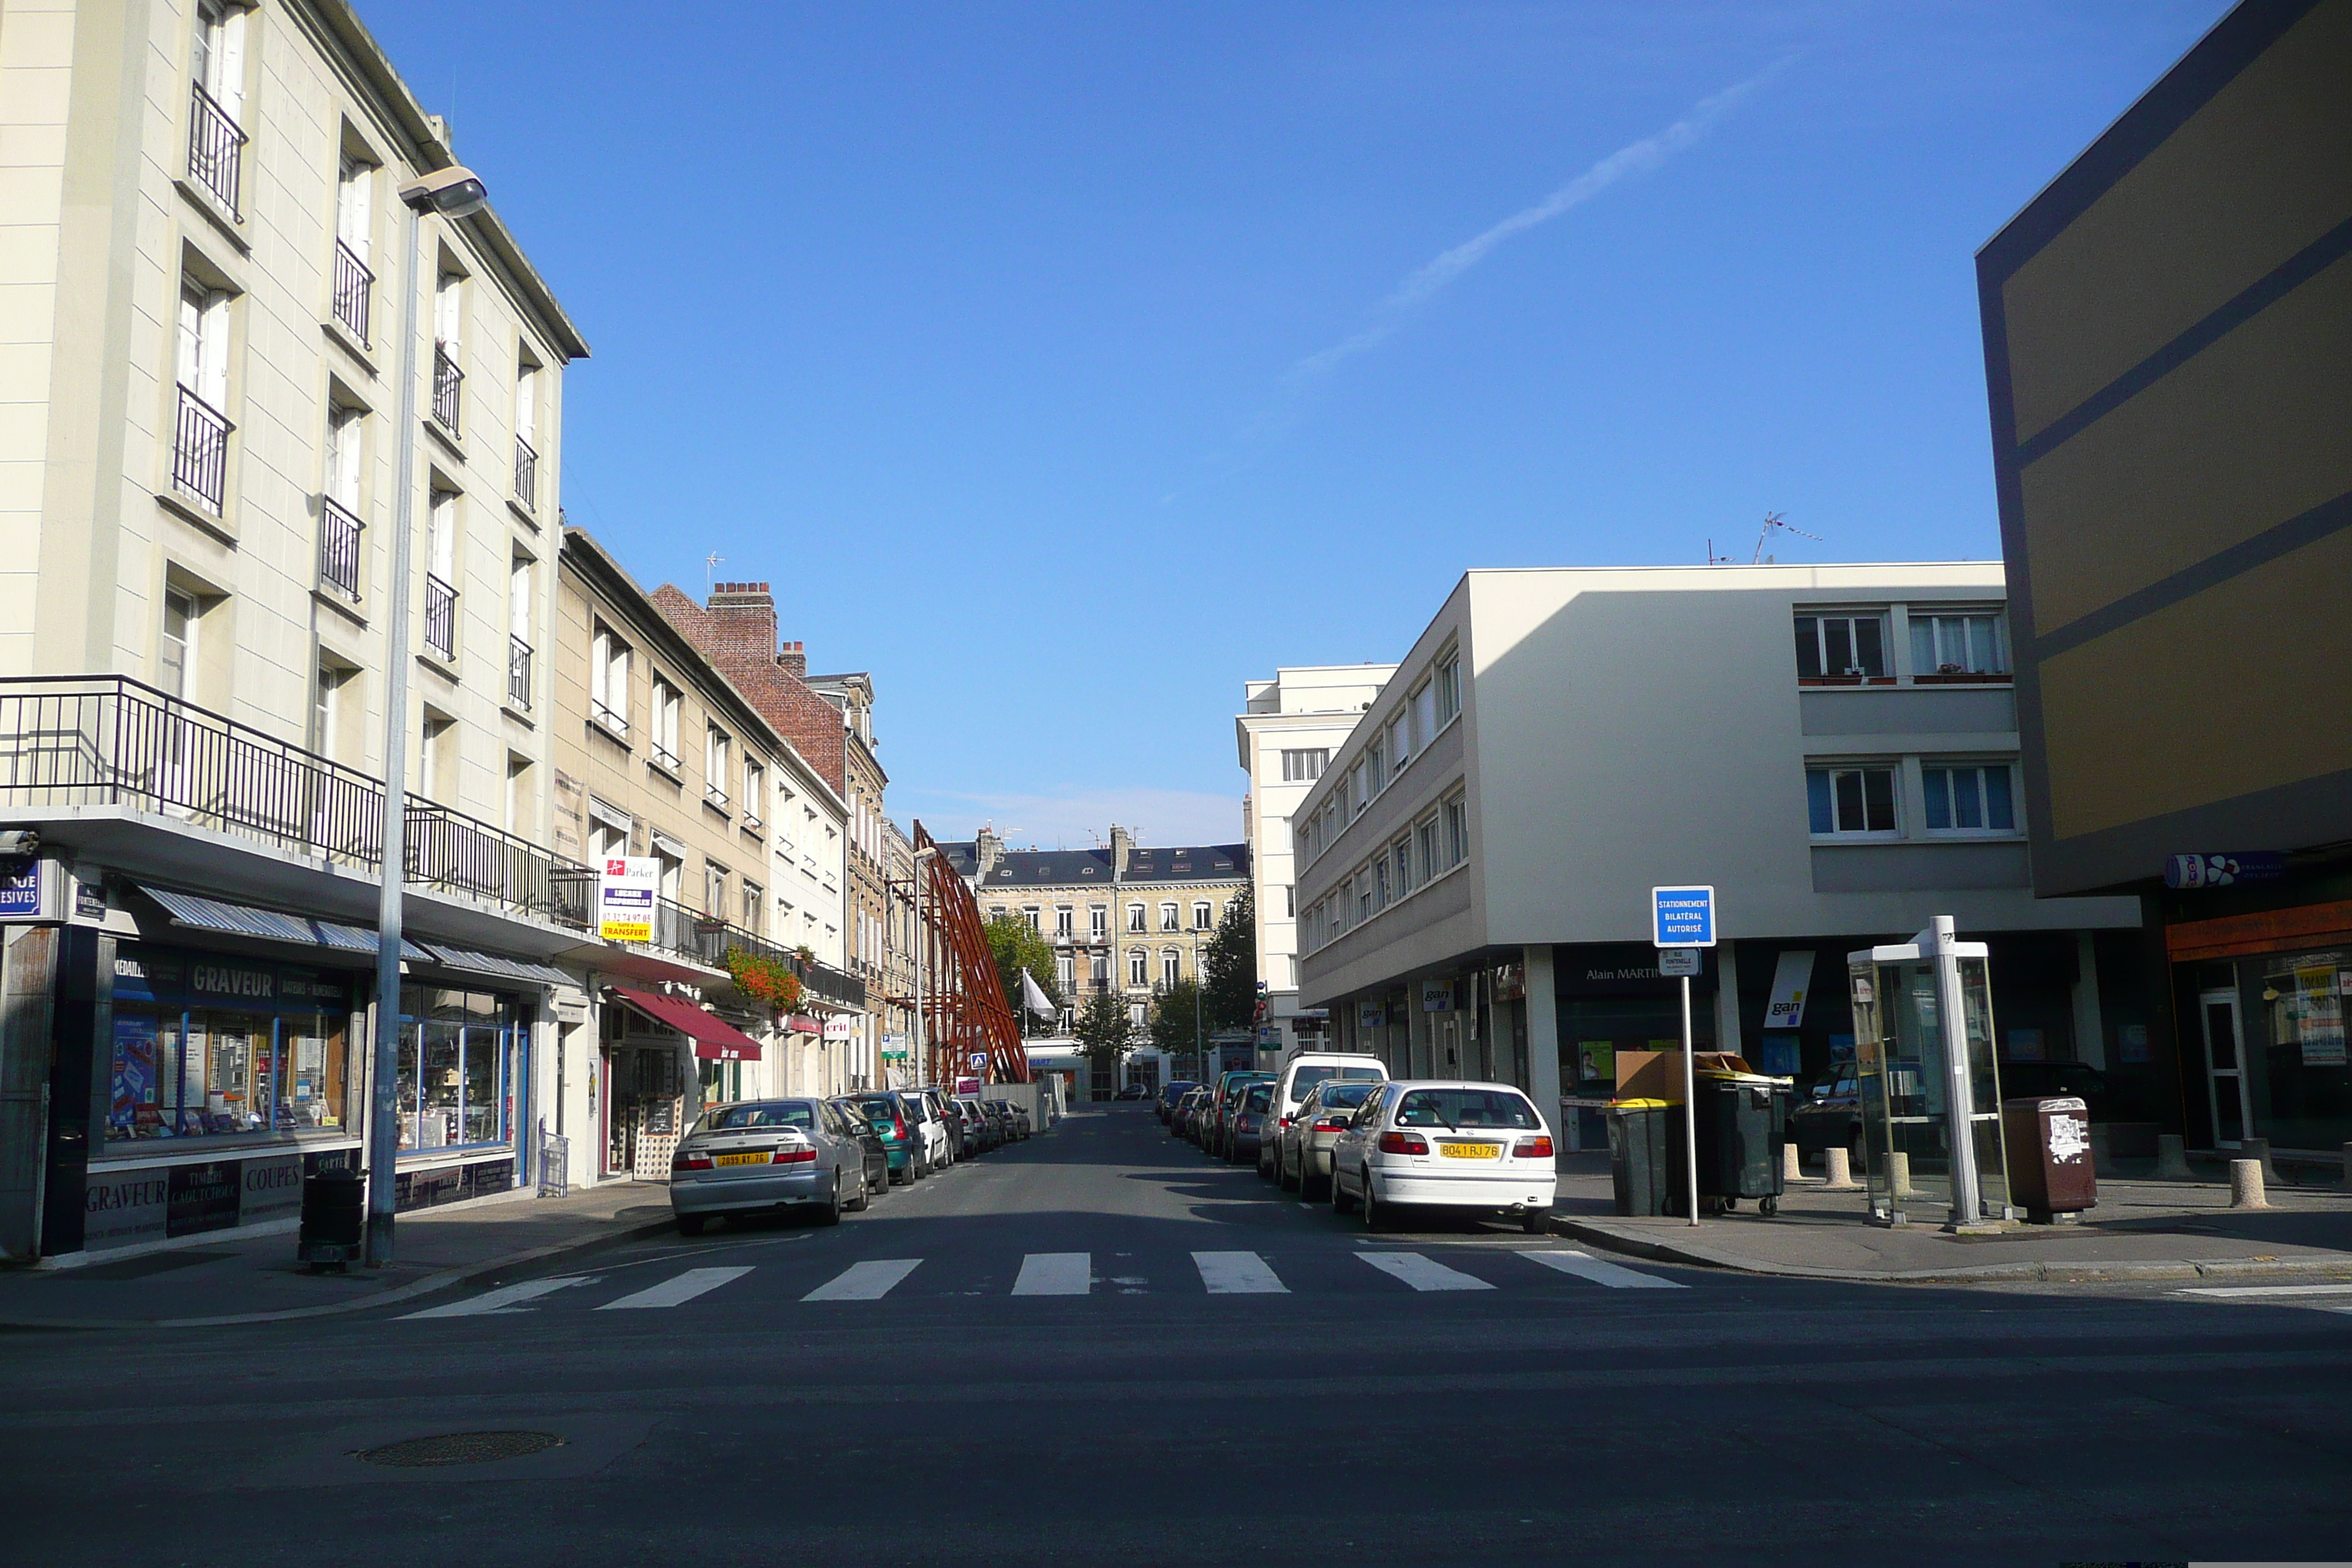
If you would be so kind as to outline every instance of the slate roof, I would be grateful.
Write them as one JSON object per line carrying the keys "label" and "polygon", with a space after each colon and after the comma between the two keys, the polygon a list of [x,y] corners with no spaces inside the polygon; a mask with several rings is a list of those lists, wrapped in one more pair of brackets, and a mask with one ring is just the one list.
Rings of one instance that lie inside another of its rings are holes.
{"label": "slate roof", "polygon": [[[982,884],[991,892],[1026,887],[1110,886],[1112,879],[1112,850],[1107,847],[1075,849],[1006,851]],[[1131,851],[1122,885],[1136,883],[1223,882],[1244,879],[1250,875],[1249,849],[1244,844],[1187,847],[1139,847]],[[941,843],[941,858],[969,879],[978,864],[974,842]]]}

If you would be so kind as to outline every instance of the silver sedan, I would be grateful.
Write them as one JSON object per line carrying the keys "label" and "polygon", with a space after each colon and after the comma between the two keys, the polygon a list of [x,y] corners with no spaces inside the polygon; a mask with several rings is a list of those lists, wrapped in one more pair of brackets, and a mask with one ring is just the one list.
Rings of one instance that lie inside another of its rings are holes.
{"label": "silver sedan", "polygon": [[681,1141],[672,1159],[671,1200],[677,1228],[685,1236],[699,1235],[709,1216],[814,1205],[819,1225],[837,1225],[845,1209],[864,1209],[870,1202],[863,1144],[838,1108],[822,1100],[796,1099],[740,1102],[710,1108]]}

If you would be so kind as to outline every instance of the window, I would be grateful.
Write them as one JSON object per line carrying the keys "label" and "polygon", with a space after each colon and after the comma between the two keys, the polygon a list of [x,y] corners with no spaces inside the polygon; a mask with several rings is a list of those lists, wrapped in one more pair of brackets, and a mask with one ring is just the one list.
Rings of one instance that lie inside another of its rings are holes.
{"label": "window", "polygon": [[341,750],[338,744],[343,707],[341,690],[355,671],[322,659],[316,667],[313,703],[311,749],[331,758]]}
{"label": "window", "polygon": [[457,596],[455,559],[457,520],[457,493],[437,489],[432,492],[428,508],[427,551],[424,611],[424,641],[427,650],[445,661],[454,658]]}
{"label": "window", "polygon": [[1181,977],[1181,954],[1176,949],[1164,949],[1160,955],[1160,984],[1163,989],[1171,988],[1178,984]]}
{"label": "window", "polygon": [[158,648],[157,685],[169,695],[184,700],[193,698],[196,630],[200,606],[192,593],[175,588],[166,588],[163,597],[163,617]]}
{"label": "window", "polygon": [[426,709],[423,720],[417,773],[418,786],[422,794],[444,805],[454,804],[457,746],[454,719]]}
{"label": "window", "polygon": [[1389,726],[1387,732],[1387,749],[1391,760],[1391,776],[1402,772],[1409,764],[1413,750],[1410,709],[1401,711]]}
{"label": "window", "polygon": [[1147,1026],[1147,1008],[1144,1004],[1138,1003],[1129,1005],[1129,1014],[1130,1029],[1139,1032],[1142,1031]]}
{"label": "window", "polygon": [[1373,879],[1370,874],[1360,874],[1356,879],[1356,904],[1354,922],[1360,924],[1369,920],[1380,907],[1375,897],[1376,890]]}
{"label": "window", "polygon": [[611,733],[625,740],[628,731],[630,648],[602,624],[597,625],[593,637],[591,665],[591,720]]}
{"label": "window", "polygon": [[1425,751],[1435,734],[1440,723],[1436,712],[1436,682],[1424,682],[1412,695],[1409,701],[1417,738],[1418,749]]}
{"label": "window", "polygon": [[1061,954],[1055,958],[1055,974],[1057,989],[1066,995],[1075,989],[1075,960],[1070,954]]}
{"label": "window", "polygon": [[1041,911],[1038,906],[1024,906],[1021,911],[1023,922],[1033,931],[1041,931]]}
{"label": "window", "polygon": [[1129,951],[1129,982],[1130,985],[1140,986],[1148,984],[1148,954],[1144,949],[1137,948]]}
{"label": "window", "polygon": [[1460,674],[1458,654],[1448,654],[1440,664],[1433,684],[1435,690],[1435,724],[1442,728],[1459,713],[1461,706]]}
{"label": "window", "polygon": [[1055,933],[1058,938],[1068,939],[1074,934],[1075,911],[1072,906],[1062,905],[1055,908]]}
{"label": "window", "polygon": [[519,710],[529,710],[532,702],[532,651],[533,563],[529,556],[518,553],[511,558],[509,582],[509,634],[508,684],[508,700]]}
{"label": "window", "polygon": [[369,163],[346,153],[339,165],[331,304],[334,318],[364,347],[370,340],[373,274],[371,267],[373,211],[372,202],[374,169]]}
{"label": "window", "polygon": [[1160,905],[1160,930],[1163,931],[1174,931],[1181,929],[1179,905],[1172,901],[1165,901]]}
{"label": "window", "polygon": [[1198,932],[1212,930],[1213,904],[1206,900],[1199,900],[1192,905],[1192,929]]}
{"label": "window", "polygon": [[589,844],[591,863],[598,863],[610,858],[625,858],[630,854],[631,819],[625,815],[592,797],[590,804]]}
{"label": "window", "polygon": [[229,323],[227,292],[186,276],[182,284],[176,345],[177,410],[174,427],[173,487],[218,513],[225,510],[226,443],[233,427],[226,413]]}
{"label": "window", "polygon": [[763,889],[759,885],[747,879],[741,883],[741,921],[747,930],[756,933],[761,931],[764,905]]}
{"label": "window", "polygon": [[730,805],[728,787],[731,775],[731,738],[715,725],[706,725],[705,802],[724,813]]}
{"label": "window", "polygon": [[2000,612],[1973,612],[1955,614],[1926,614],[1915,610],[1909,617],[1914,675],[1920,679],[1961,678],[2007,673],[2009,668],[2002,616]]}
{"label": "window", "polygon": [[2016,831],[2011,767],[2005,763],[1928,767],[1923,770],[1925,821],[1928,831],[2009,833]]}
{"label": "window", "polygon": [[706,862],[706,879],[705,911],[724,920],[727,910],[727,882],[729,875],[727,868],[714,862]]}
{"label": "window", "polygon": [[321,581],[351,602],[359,602],[362,522],[359,518],[365,414],[362,409],[339,405],[330,406],[326,433],[325,464],[322,478],[319,571]]}
{"label": "window", "polygon": [[[188,965],[159,962],[126,941],[117,962],[110,1034],[112,1097],[101,1134],[106,1144],[268,1132],[346,1136],[365,1115],[361,1044],[349,1027],[354,1005],[348,980],[334,973],[284,972],[242,955],[215,959],[214,978],[238,985],[227,1005],[220,991],[187,987]],[[409,1026],[399,1072],[405,1111],[415,1094],[415,1027]],[[285,984],[284,980],[301,973],[306,984]]]}
{"label": "window", "polygon": [[1109,975],[1109,959],[1108,953],[1097,952],[1090,955],[1090,982],[1097,988],[1108,986]]}
{"label": "window", "polygon": [[235,216],[240,216],[238,201],[241,153],[247,137],[241,128],[246,17],[244,9],[217,0],[199,0],[191,53],[192,106],[188,169],[190,175]]}
{"label": "window", "polygon": [[1147,931],[1146,917],[1146,906],[1139,901],[1129,906],[1129,918],[1127,929],[1130,933],[1139,933]]}
{"label": "window", "polygon": [[1360,760],[1350,771],[1348,781],[1348,789],[1350,805],[1350,816],[1360,814],[1369,804],[1372,792],[1378,786],[1371,783],[1371,771],[1366,760]]}
{"label": "window", "polygon": [[526,359],[518,363],[515,390],[515,461],[513,479],[514,495],[527,510],[535,509],[537,451],[536,418],[539,397],[540,367]]}
{"label": "window", "polygon": [[1371,907],[1373,913],[1384,910],[1391,900],[1392,892],[1388,858],[1384,855],[1375,858],[1371,866],[1371,880],[1373,891]]}
{"label": "window", "polygon": [[1383,737],[1377,733],[1366,749],[1364,769],[1367,800],[1385,788],[1390,777],[1387,749]]}
{"label": "window", "polygon": [[1424,882],[1433,879],[1449,866],[1440,858],[1439,817],[1433,814],[1416,826],[1415,836],[1418,845],[1420,877]]}
{"label": "window", "polygon": [[1412,839],[1409,836],[1394,841],[1391,857],[1393,868],[1393,880],[1399,898],[1410,893],[1416,885],[1412,870]]}
{"label": "window", "polygon": [[460,384],[464,377],[460,365],[464,311],[463,276],[446,269],[436,275],[434,301],[435,351],[434,354],[431,411],[434,418],[454,436],[460,433]]}
{"label": "window", "polygon": [[992,904],[989,908],[989,915],[992,920],[1002,919],[1008,913],[1007,906],[1000,904]]}
{"label": "window", "polygon": [[1328,761],[1329,752],[1328,748],[1313,749],[1286,749],[1281,752],[1282,781],[1287,783],[1312,782],[1320,776]]}
{"label": "window", "polygon": [[677,752],[679,720],[683,701],[680,691],[659,676],[655,676],[651,689],[651,728],[650,747],[652,762],[675,774],[682,763]]}
{"label": "window", "polygon": [[1817,836],[1895,833],[1897,829],[1893,768],[1887,765],[1844,768],[1811,768],[1806,773],[1811,831]]}
{"label": "window", "polygon": [[1889,679],[1885,652],[1884,616],[1877,612],[1829,615],[1798,615],[1794,621],[1795,645],[1800,679],[1822,684],[1852,684]]}
{"label": "window", "polygon": [[531,763],[528,758],[509,752],[506,773],[506,796],[504,804],[504,825],[508,832],[528,838],[535,835],[537,824],[532,807],[534,796],[530,783]]}
{"label": "window", "polygon": [[1468,858],[1469,844],[1465,798],[1458,795],[1446,803],[1443,808],[1446,863],[1449,868],[1464,863]]}
{"label": "window", "polygon": [[1286,885],[1283,889],[1284,917],[1296,919],[1295,896],[1295,885]]}
{"label": "window", "polygon": [[758,827],[761,821],[761,812],[765,795],[765,775],[763,764],[746,755],[743,765],[743,786],[741,811],[744,826],[751,827]]}
{"label": "window", "polygon": [[1108,911],[1107,906],[1097,904],[1089,906],[1090,934],[1098,940],[1107,935]]}

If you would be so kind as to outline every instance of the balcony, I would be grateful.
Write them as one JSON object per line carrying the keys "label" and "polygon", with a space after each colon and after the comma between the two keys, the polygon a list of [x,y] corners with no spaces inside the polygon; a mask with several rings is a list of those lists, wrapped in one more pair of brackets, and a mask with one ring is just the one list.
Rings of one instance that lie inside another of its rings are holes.
{"label": "balcony", "polygon": [[321,579],[343,597],[356,604],[360,600],[359,568],[361,534],[364,525],[334,500],[322,498],[319,572]]}
{"label": "balcony", "polygon": [[432,414],[435,420],[454,437],[462,435],[460,387],[465,375],[450,356],[446,343],[436,342],[433,369]]}
{"label": "balcony", "polygon": [[199,83],[193,83],[188,174],[220,202],[233,218],[242,219],[238,201],[242,150],[247,138],[224,107]]}
{"label": "balcony", "polygon": [[373,274],[345,241],[339,238],[334,246],[332,309],[335,320],[350,331],[362,347],[370,344],[370,310]]}
{"label": "balcony", "polygon": [[730,801],[728,793],[715,783],[706,783],[703,794],[704,804],[722,814],[730,814]]}
{"label": "balcony", "polygon": [[536,468],[539,455],[528,442],[518,436],[516,444],[513,488],[515,498],[526,510],[535,510]]}
{"label": "balcony", "polygon": [[216,515],[225,512],[225,487],[227,438],[234,427],[226,416],[189,388],[180,386],[175,432],[173,479],[176,489],[200,501]]}
{"label": "balcony", "polygon": [[510,703],[518,709],[528,711],[531,705],[531,681],[533,649],[519,636],[510,636],[508,691]]}
{"label": "balcony", "polygon": [[426,574],[424,616],[424,640],[427,650],[445,662],[454,659],[454,638],[457,590],[429,571]]}

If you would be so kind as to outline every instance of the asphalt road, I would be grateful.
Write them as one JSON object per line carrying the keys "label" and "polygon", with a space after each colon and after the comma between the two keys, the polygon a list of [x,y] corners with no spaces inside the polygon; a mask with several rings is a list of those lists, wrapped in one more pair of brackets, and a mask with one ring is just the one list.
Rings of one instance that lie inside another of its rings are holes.
{"label": "asphalt road", "polygon": [[[1167,1138],[1147,1110],[1118,1107],[887,1194],[836,1229],[771,1223],[612,1249],[571,1266],[367,1315],[227,1330],[0,1335],[0,1561],[101,1564],[466,1561],[502,1564],[1465,1563],[2052,1563],[2082,1559],[2352,1557],[2352,1297],[2192,1298],[2157,1289],[1960,1289],[1769,1280],[1617,1259],[1477,1225],[1380,1238]],[[465,1433],[545,1434],[487,1443],[549,1446],[477,1462],[393,1467],[357,1456],[403,1440]]]}

